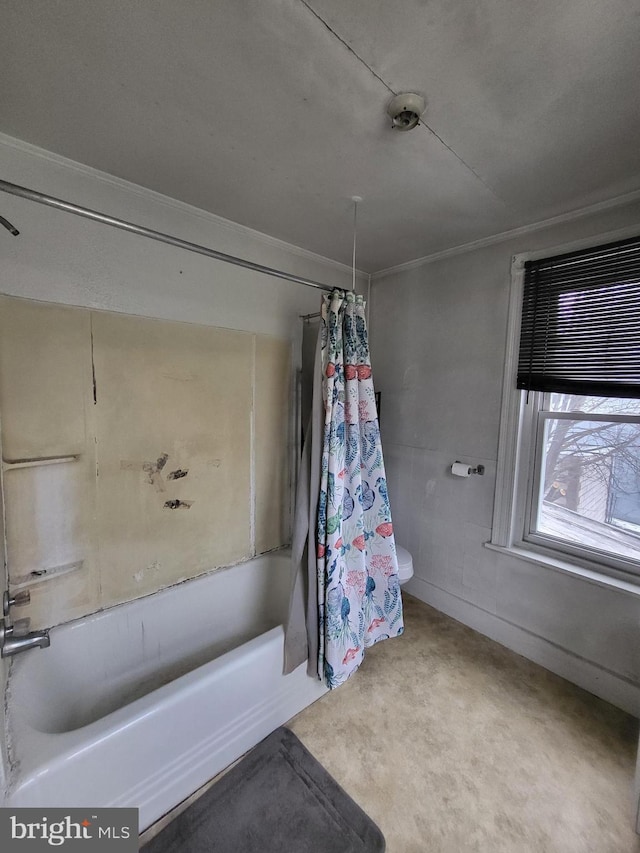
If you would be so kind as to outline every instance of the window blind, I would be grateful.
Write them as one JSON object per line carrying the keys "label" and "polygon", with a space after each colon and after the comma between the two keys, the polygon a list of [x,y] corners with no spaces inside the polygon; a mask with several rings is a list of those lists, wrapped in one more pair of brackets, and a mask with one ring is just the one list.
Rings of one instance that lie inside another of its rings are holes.
{"label": "window blind", "polygon": [[520,389],[600,396],[640,398],[640,236],[598,247],[525,263],[523,306],[517,384]]}

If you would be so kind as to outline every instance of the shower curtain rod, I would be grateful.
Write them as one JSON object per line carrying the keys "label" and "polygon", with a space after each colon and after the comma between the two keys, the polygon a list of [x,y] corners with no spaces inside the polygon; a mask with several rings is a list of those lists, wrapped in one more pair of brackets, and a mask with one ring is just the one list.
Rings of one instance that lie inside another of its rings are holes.
{"label": "shower curtain rod", "polygon": [[331,292],[335,288],[329,285],[237,257],[151,229],[74,204],[0,179],[0,191],[74,214],[88,219],[180,248],[267,275],[311,287]]}

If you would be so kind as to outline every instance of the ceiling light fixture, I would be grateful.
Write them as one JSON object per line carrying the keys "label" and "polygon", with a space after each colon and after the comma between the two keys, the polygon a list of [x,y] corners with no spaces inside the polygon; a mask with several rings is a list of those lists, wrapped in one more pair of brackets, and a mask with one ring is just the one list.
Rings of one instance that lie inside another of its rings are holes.
{"label": "ceiling light fixture", "polygon": [[426,107],[425,99],[420,95],[413,93],[402,93],[393,97],[387,108],[387,112],[392,120],[392,128],[403,131],[411,130],[419,124],[420,118],[424,112]]}

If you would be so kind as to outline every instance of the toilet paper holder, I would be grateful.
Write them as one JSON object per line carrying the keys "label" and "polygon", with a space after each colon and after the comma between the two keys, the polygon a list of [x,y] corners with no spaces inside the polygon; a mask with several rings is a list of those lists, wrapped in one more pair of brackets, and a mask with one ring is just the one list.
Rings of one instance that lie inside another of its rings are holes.
{"label": "toilet paper holder", "polygon": [[[484,475],[485,471],[485,466],[481,464],[475,466],[466,465],[466,463],[462,463],[457,459],[451,466],[451,471],[454,475],[463,477],[471,475],[471,474]],[[460,470],[462,469],[466,469],[466,471]]]}

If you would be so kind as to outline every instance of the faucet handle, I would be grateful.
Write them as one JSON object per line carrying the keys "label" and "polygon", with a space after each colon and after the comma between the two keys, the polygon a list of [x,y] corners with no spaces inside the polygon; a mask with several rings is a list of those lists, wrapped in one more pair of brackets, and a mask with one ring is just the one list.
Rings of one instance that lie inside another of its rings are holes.
{"label": "faucet handle", "polygon": [[30,603],[30,592],[27,588],[27,590],[22,590],[17,593],[9,599],[9,606],[18,606],[16,607],[24,606]]}
{"label": "faucet handle", "polygon": [[11,607],[15,606],[19,607],[24,606],[30,603],[30,590],[24,590],[20,591],[11,598],[8,590],[6,590],[3,595],[3,613],[5,617],[9,617],[9,611]]}
{"label": "faucet handle", "polygon": [[30,624],[30,618],[28,617],[26,618],[22,618],[14,621],[12,625],[12,635],[15,637],[20,637],[24,636],[29,632]]}

